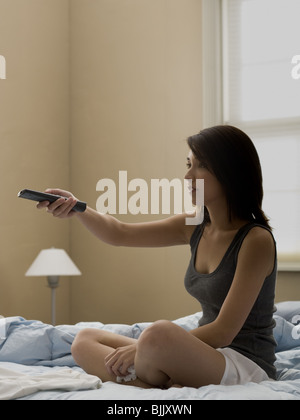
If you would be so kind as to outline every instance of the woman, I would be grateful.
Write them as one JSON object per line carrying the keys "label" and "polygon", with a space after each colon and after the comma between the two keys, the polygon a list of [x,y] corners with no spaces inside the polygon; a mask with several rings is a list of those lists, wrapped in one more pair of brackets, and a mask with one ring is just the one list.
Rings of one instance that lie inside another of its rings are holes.
{"label": "woman", "polygon": [[60,190],[48,190],[48,192],[65,196],[68,200],[60,199],[51,205],[47,202],[39,203],[37,208],[46,208],[55,216],[61,218],[75,216],[97,237],[108,244],[119,246],[156,247],[190,244],[192,255],[185,279],[186,288],[202,304],[203,314],[198,328],[188,332],[168,321],[157,321],[146,329],[137,340],[94,329],[83,330],[76,336],[72,348],[73,357],[86,372],[99,376],[104,381],[119,381],[125,378],[134,366],[137,378],[129,375],[129,384],[144,387],[166,387],[176,384],[182,386],[199,387],[211,384],[233,385],[275,379],[276,373],[274,365],[276,344],[273,337],[273,315],[276,274],[276,246],[266,217],[261,208],[263,195],[261,167],[255,147],[249,137],[237,128],[229,126],[217,126],[203,131],[187,139],[190,151],[187,161],[188,171],[185,178],[192,181],[192,195],[194,204],[196,199],[196,179],[203,179],[205,187],[204,199],[205,211],[203,224],[196,226],[187,226],[185,222],[186,215],[177,215],[158,222],[135,224],[123,223],[108,215],[102,215],[89,208],[82,215],[71,211],[77,200],[71,193]]}

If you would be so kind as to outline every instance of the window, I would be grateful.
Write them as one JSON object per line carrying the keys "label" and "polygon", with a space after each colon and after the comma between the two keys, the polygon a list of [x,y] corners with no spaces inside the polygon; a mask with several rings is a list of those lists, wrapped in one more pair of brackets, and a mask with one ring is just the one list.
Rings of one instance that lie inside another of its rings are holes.
{"label": "window", "polygon": [[300,27],[299,23],[300,9],[300,0],[223,0],[223,10],[224,56],[227,91],[225,103],[225,118],[244,123],[295,118],[300,118],[300,88],[292,77],[292,58],[300,51]]}
{"label": "window", "polygon": [[[210,22],[210,29],[204,29],[204,59],[207,63],[213,59],[217,68],[218,62],[217,55],[221,56],[221,64],[214,88],[210,90],[205,79],[206,88],[204,108],[207,98],[215,104],[215,116],[214,123],[222,122],[237,126],[245,131],[253,140],[260,156],[263,171],[265,196],[263,207],[270,220],[277,242],[280,261],[289,261],[300,262],[300,81],[292,77],[293,57],[300,55],[300,27],[299,23],[300,7],[300,0],[203,0],[203,19]],[[204,125],[214,125],[211,113],[208,118],[204,114]],[[215,33],[213,41],[208,31]],[[204,77],[208,71],[204,62]],[[220,113],[219,104],[221,99],[222,105]],[[210,60],[205,54],[206,50],[210,56]],[[206,18],[214,16],[213,21]],[[220,86],[218,93],[215,86]]]}

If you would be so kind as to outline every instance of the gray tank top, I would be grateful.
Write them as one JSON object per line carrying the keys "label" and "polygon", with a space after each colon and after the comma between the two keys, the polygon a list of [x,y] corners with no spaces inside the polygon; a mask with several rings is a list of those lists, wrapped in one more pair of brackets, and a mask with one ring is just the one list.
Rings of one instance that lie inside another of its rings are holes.
{"label": "gray tank top", "polygon": [[[203,225],[197,226],[191,238],[190,244],[192,256],[185,277],[185,286],[188,292],[200,302],[203,311],[203,315],[199,322],[199,326],[206,325],[214,321],[217,317],[225,299],[230,289],[236,269],[238,256],[243,241],[250,230],[255,226],[259,226],[267,230],[271,233],[266,227],[253,223],[249,223],[238,231],[217,269],[213,273],[207,274],[201,274],[196,271],[195,266],[195,261],[197,249],[204,230]],[[249,358],[262,368],[270,378],[276,379],[276,368],[274,367],[276,342],[273,336],[273,330],[276,324],[272,315],[276,309],[274,306],[276,277],[277,273],[277,255],[273,271],[265,280],[259,295],[244,325],[229,347]]]}

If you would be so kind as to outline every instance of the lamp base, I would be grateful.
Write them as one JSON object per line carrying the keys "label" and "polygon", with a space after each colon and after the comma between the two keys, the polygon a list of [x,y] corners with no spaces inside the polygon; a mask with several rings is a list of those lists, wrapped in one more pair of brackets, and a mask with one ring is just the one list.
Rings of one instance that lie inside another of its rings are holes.
{"label": "lamp base", "polygon": [[55,290],[59,285],[59,276],[48,276],[47,279],[48,283],[48,287],[51,288],[51,319],[52,325],[55,325],[56,321],[56,290]]}

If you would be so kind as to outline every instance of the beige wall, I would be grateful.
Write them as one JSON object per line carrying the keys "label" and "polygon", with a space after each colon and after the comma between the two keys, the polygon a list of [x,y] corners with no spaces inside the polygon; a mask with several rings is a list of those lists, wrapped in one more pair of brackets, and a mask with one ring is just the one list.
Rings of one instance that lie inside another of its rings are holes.
{"label": "beige wall", "polygon": [[[142,178],[148,181],[152,178],[184,178],[186,153],[185,137],[201,130],[201,2],[197,0],[128,0],[124,1],[114,0],[84,1],[72,0],[72,66],[72,185],[75,193],[87,200],[94,207],[100,193],[96,193],[96,182],[104,177],[118,181],[118,170],[127,170],[129,179]],[[173,318],[198,310],[198,305],[186,294],[183,284],[183,279],[189,252],[187,248],[151,250],[113,248],[98,242],[75,222],[72,226],[72,252],[84,272],[82,278],[72,280],[72,321],[99,319],[109,322],[130,322],[163,318]],[[122,221],[150,220],[150,216],[136,217],[119,216]]]}
{"label": "beige wall", "polygon": [[[35,204],[17,199],[17,192],[24,187],[43,189],[50,186],[69,188],[94,208],[100,193],[95,190],[98,179],[109,178],[117,181],[119,170],[128,170],[128,178],[180,178],[184,176],[186,152],[185,138],[201,129],[202,102],[201,69],[201,0],[0,0],[0,53],[7,59],[7,80],[0,80],[0,171],[2,194],[0,213],[1,250],[0,255],[0,313],[50,321],[50,293],[43,278],[25,278],[24,274],[40,249],[55,246],[67,249],[83,273],[82,277],[61,280],[61,286],[57,292],[57,323],[97,320],[104,322],[134,322],[166,318],[170,319],[197,311],[199,306],[184,290],[183,279],[189,256],[188,247],[153,250],[115,248],[102,244],[82,228],[76,221],[60,221],[34,209]],[[280,278],[277,299],[300,299],[298,275],[282,274]],[[126,221],[151,220],[152,216],[128,216],[119,216]]]}
{"label": "beige wall", "polygon": [[[45,286],[46,280],[42,278],[25,278],[24,274],[33,260],[41,249],[53,246],[69,248],[69,223],[60,223],[35,210],[35,204],[17,199],[17,192],[25,187],[40,189],[44,189],[49,185],[60,185],[69,186],[69,55],[68,22],[69,9],[67,0],[0,0],[0,52],[7,60],[7,80],[0,80],[0,173],[1,191],[0,224],[1,247],[0,254],[0,312],[7,316],[18,315],[50,321],[50,292]],[[70,306],[70,294],[68,281],[62,285],[58,295],[58,322],[69,320]]]}
{"label": "beige wall", "polygon": [[300,272],[279,272],[277,279],[276,298],[276,302],[294,300],[300,300]]}

